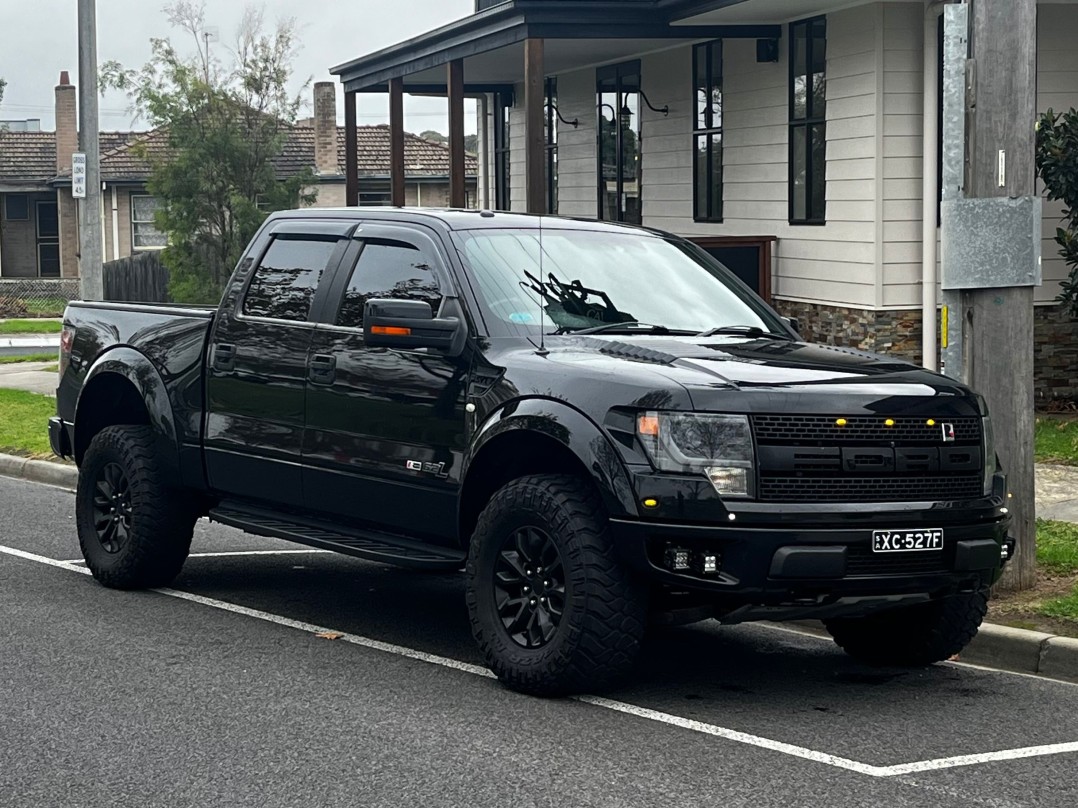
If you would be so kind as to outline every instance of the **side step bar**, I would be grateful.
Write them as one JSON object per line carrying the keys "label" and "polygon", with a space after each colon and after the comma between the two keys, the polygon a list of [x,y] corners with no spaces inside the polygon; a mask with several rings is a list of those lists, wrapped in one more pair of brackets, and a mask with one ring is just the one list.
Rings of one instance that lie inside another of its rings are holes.
{"label": "side step bar", "polygon": [[462,568],[466,560],[466,552],[423,543],[376,532],[314,522],[288,520],[280,514],[268,512],[238,504],[225,502],[208,512],[209,520],[240,529],[251,534],[277,538],[388,564],[421,569],[454,571]]}

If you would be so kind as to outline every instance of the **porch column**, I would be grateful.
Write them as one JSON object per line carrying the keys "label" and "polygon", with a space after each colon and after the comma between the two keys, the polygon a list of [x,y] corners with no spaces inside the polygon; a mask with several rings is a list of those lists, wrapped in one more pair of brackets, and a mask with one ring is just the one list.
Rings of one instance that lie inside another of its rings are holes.
{"label": "porch column", "polygon": [[406,203],[406,171],[404,147],[403,78],[394,78],[389,80],[390,100],[390,165],[391,187],[391,204],[396,207],[404,207]]}
{"label": "porch column", "polygon": [[344,95],[345,129],[345,159],[346,193],[345,203],[348,207],[359,205],[358,144],[357,125],[356,92],[346,90]]}
{"label": "porch column", "polygon": [[540,38],[530,38],[525,41],[524,80],[525,129],[525,183],[526,213],[541,214],[547,211],[546,193],[544,123],[545,83],[544,52],[544,40]]}
{"label": "porch column", "polygon": [[464,208],[466,203],[465,157],[464,138],[464,67],[463,60],[454,60],[448,64],[449,132],[450,164],[450,190],[449,207],[454,208]]}

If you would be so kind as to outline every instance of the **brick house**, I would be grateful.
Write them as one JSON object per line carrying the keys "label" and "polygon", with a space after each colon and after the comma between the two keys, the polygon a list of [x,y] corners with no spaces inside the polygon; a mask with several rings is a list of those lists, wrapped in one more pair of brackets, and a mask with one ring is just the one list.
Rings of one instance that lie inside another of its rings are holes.
{"label": "brick house", "polygon": [[[815,341],[854,346],[920,361],[928,345],[932,365],[937,321],[935,273],[924,270],[937,265],[938,134],[942,2],[856,0],[478,0],[474,15],[333,68],[347,94],[414,92],[451,94],[451,76],[480,101],[480,206],[622,221],[660,228],[695,239],[764,295],[784,314],[798,317],[804,334]],[[1053,240],[1060,207],[1044,204],[1043,286],[1036,290],[1037,396],[1078,399],[1078,331],[1053,302],[1066,271]],[[1074,4],[1039,2],[1037,111],[1078,106],[1078,14]]]}
{"label": "brick house", "polygon": [[[56,89],[56,132],[0,131],[0,279],[78,277],[76,201],[71,196],[71,154],[77,150],[76,90],[64,72]],[[145,189],[151,166],[136,154],[135,144],[152,152],[168,148],[164,131],[100,133],[103,193],[104,255],[106,261],[165,246],[165,239],[153,223],[156,201]],[[310,167],[317,175],[317,208],[343,205],[345,129],[336,125],[335,84],[327,82],[315,85],[315,116],[296,124],[275,164],[282,179]],[[408,205],[446,206],[448,199],[448,148],[410,134],[406,136]],[[361,169],[361,204],[376,205],[389,203],[389,134],[387,126],[357,127]],[[475,202],[477,160],[469,157],[470,201]]]}

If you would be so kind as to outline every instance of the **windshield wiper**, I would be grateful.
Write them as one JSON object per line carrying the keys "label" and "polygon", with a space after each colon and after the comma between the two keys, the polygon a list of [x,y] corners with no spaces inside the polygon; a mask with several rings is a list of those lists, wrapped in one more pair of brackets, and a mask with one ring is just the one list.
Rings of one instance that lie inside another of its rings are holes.
{"label": "windshield wiper", "polygon": [[562,327],[558,329],[557,334],[573,334],[577,335],[596,334],[623,331],[627,333],[645,333],[661,335],[692,335],[693,331],[671,329],[666,326],[633,321],[612,323],[580,329]]}
{"label": "windshield wiper", "polygon": [[792,341],[794,340],[789,334],[767,331],[757,326],[739,325],[730,325],[711,329],[695,335],[702,338],[719,335],[734,335],[752,337],[767,337]]}

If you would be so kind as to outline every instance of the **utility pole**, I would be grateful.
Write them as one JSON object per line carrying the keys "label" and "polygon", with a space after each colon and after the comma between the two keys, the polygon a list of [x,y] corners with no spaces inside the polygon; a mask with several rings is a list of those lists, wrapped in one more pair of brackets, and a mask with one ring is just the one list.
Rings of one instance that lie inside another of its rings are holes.
{"label": "utility pole", "polygon": [[[965,4],[945,8],[945,101],[943,241],[943,285],[948,326],[945,351],[946,373],[971,385],[986,398],[994,424],[995,444],[1013,496],[1006,504],[1014,519],[1012,533],[1018,540],[1017,556],[1009,565],[1002,586],[1008,589],[1031,589],[1036,579],[1034,478],[1033,289],[1040,284],[1041,201],[1035,186],[1036,52],[1036,0],[970,0]],[[962,71],[964,53],[970,56]]]}
{"label": "utility pole", "polygon": [[80,202],[80,237],[79,266],[82,298],[86,300],[100,300],[104,299],[103,274],[102,196],[100,166],[98,92],[98,68],[96,38],[96,0],[78,0],[77,7],[78,20],[79,96],[79,148],[86,156],[86,198]]}

